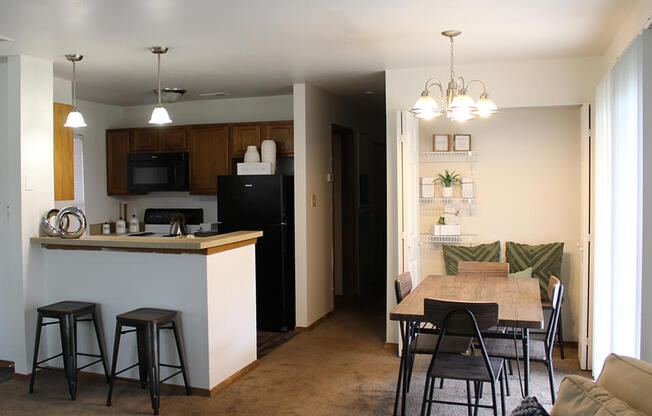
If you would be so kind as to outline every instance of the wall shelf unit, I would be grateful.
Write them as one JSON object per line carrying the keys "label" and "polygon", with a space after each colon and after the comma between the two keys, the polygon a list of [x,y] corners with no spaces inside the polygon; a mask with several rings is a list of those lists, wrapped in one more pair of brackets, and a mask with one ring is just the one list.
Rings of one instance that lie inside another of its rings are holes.
{"label": "wall shelf unit", "polygon": [[436,197],[431,198],[419,198],[420,205],[425,206],[461,205],[474,205],[476,202],[476,198],[470,198],[454,197],[450,198]]}
{"label": "wall shelf unit", "polygon": [[476,234],[447,235],[434,235],[426,233],[422,233],[420,236],[420,243],[423,245],[428,243],[437,244],[461,244],[472,245],[473,239],[476,235]]}
{"label": "wall shelf unit", "polygon": [[472,162],[476,161],[476,156],[473,151],[450,151],[448,152],[424,152],[420,153],[420,158],[421,162],[428,163],[455,162]]}

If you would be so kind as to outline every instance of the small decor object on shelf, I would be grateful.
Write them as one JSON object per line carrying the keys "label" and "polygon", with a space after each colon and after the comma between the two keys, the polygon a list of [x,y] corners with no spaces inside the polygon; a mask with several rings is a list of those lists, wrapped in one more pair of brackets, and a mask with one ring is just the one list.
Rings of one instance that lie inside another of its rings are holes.
{"label": "small decor object on shelf", "polygon": [[257,146],[248,146],[246,152],[244,156],[244,162],[247,163],[259,163],[260,161],[260,155],[256,147]]}
{"label": "small decor object on shelf", "polygon": [[474,198],[474,189],[473,178],[469,177],[465,177],[461,179],[462,185],[462,197],[465,198]]}
{"label": "small decor object on shelf", "polygon": [[275,175],[276,159],[276,142],[273,140],[264,140],[261,144],[261,158],[262,162],[271,164],[271,173]]}
{"label": "small decor object on shelf", "polygon": [[82,210],[74,206],[68,206],[61,210],[53,209],[46,213],[41,220],[41,229],[46,235],[51,237],[74,238],[79,238],[84,234],[87,224],[85,215]]}
{"label": "small decor object on shelf", "polygon": [[434,198],[434,185],[435,179],[432,177],[420,177],[420,192],[421,198]]}
{"label": "small decor object on shelf", "polygon": [[446,224],[448,225],[442,225],[440,229],[441,236],[442,235],[449,235],[449,236],[453,235],[457,236],[461,235],[461,227],[458,223],[458,225],[450,225]]}
{"label": "small decor object on shelf", "polygon": [[446,152],[450,151],[450,135],[446,134],[433,134],[433,150],[436,152]]}
{"label": "small decor object on shelf", "polygon": [[454,137],[454,151],[471,151],[471,135],[469,134],[455,134]]}
{"label": "small decor object on shelf", "polygon": [[444,208],[444,221],[445,225],[459,225],[459,207],[455,205],[446,205]]}
{"label": "small decor object on shelf", "polygon": [[444,174],[439,173],[436,181],[440,182],[443,186],[442,195],[443,198],[449,198],[453,197],[453,193],[452,184],[460,182],[460,175],[454,171],[450,172],[446,169]]}

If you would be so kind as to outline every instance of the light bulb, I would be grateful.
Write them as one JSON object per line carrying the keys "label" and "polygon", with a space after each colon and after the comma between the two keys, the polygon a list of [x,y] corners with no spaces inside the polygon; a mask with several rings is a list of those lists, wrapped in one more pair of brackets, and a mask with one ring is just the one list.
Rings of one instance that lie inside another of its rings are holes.
{"label": "light bulb", "polygon": [[167,111],[164,106],[156,106],[153,110],[151,118],[149,122],[151,124],[155,124],[159,125],[171,123],[172,121],[169,116]]}
{"label": "light bulb", "polygon": [[450,104],[449,108],[453,109],[457,109],[465,111],[471,111],[475,110],[476,106],[475,102],[474,102],[473,98],[464,92],[462,92],[454,97]]}
{"label": "light bulb", "polygon": [[82,115],[75,106],[70,112],[67,117],[64,127],[74,128],[83,127],[87,126]]}
{"label": "light bulb", "polygon": [[412,109],[412,113],[418,118],[430,120],[442,114],[441,113],[439,106],[428,90],[424,90]]}

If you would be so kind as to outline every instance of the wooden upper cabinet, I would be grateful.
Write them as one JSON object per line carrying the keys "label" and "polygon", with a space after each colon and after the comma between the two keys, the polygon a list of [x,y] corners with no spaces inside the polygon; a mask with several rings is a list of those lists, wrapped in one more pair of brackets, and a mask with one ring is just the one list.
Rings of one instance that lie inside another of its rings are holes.
{"label": "wooden upper cabinet", "polygon": [[189,186],[191,194],[206,194],[215,195],[217,191],[217,175],[228,175],[230,170],[229,143],[229,128],[225,125],[220,126],[195,126],[188,129],[189,148],[190,176]]}
{"label": "wooden upper cabinet", "polygon": [[73,129],[64,126],[68,113],[74,108],[70,105],[58,103],[53,103],[53,146],[54,168],[54,195],[55,201],[75,200],[74,189],[74,152]]}
{"label": "wooden upper cabinet", "polygon": [[270,139],[276,141],[277,151],[277,156],[293,156],[294,152],[293,141],[293,122],[281,122],[277,123],[264,124],[263,140],[267,140]]}
{"label": "wooden upper cabinet", "polygon": [[127,157],[130,151],[130,129],[121,129],[119,130],[107,130],[106,135],[107,180],[107,193],[110,195],[124,195],[129,193],[127,181]]}
{"label": "wooden upper cabinet", "polygon": [[186,128],[182,126],[175,126],[173,127],[165,127],[159,128],[158,151],[163,152],[186,152],[188,149],[188,143],[186,131]]}
{"label": "wooden upper cabinet", "polygon": [[131,153],[144,153],[157,152],[159,146],[158,142],[159,136],[159,129],[155,128],[138,128],[134,129],[131,129],[131,140],[130,147]]}
{"label": "wooden upper cabinet", "polygon": [[230,139],[230,158],[243,158],[248,146],[255,146],[259,149],[261,141],[263,126],[260,124],[248,124],[232,125]]}

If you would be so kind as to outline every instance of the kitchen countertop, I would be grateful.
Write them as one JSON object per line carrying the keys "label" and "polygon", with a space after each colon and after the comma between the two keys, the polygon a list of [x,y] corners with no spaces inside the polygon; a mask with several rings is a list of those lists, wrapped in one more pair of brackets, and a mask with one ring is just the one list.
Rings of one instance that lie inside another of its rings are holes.
{"label": "kitchen countertop", "polygon": [[126,235],[94,235],[86,236],[76,239],[69,239],[57,237],[31,237],[30,242],[34,244],[39,244],[48,249],[87,250],[100,250],[104,249],[142,252],[179,253],[202,254],[207,255],[244,246],[255,243],[257,239],[263,235],[262,231],[238,231],[206,237],[133,237]]}

